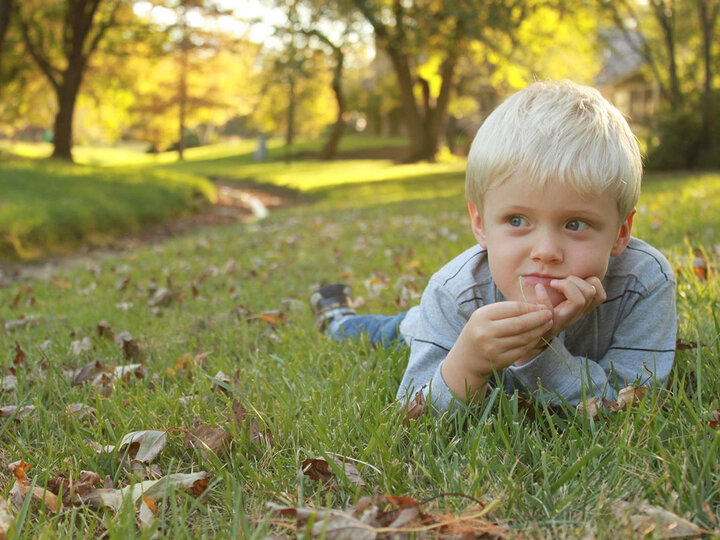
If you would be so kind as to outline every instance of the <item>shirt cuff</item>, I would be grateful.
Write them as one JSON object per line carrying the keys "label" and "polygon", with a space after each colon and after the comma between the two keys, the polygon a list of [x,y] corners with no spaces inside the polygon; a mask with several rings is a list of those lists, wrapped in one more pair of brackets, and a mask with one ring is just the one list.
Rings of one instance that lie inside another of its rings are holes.
{"label": "shirt cuff", "polygon": [[467,409],[467,405],[461,400],[454,395],[445,382],[442,376],[441,370],[443,363],[441,362],[436,371],[428,386],[423,389],[426,401],[432,403],[433,413],[435,415],[444,411],[453,412]]}
{"label": "shirt cuff", "polygon": [[515,378],[519,382],[530,392],[536,391],[540,383],[544,389],[560,389],[566,385],[569,377],[577,375],[574,367],[578,362],[565,347],[563,342],[564,334],[554,337],[545,350],[526,364],[519,366],[512,366],[508,368]]}

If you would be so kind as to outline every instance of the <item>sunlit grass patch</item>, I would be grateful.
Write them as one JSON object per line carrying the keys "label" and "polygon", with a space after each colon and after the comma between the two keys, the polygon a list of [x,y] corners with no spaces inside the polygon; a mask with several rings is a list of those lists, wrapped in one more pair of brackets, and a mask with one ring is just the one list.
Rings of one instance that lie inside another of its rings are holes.
{"label": "sunlit grass patch", "polygon": [[205,178],[167,171],[126,171],[115,169],[86,167],[49,161],[5,160],[0,166],[0,257],[30,259],[44,255],[75,249],[84,242],[101,242],[123,233],[139,232],[148,224],[189,212],[215,198],[214,187]]}

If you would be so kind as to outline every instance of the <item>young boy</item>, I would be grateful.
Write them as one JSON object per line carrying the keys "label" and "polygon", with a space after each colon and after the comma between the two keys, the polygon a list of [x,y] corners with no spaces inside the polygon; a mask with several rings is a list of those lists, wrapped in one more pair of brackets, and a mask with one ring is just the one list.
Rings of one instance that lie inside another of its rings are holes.
{"label": "young boy", "polygon": [[552,404],[578,404],[586,395],[614,399],[620,387],[666,381],[673,363],[676,330],[674,273],[666,259],[655,249],[630,235],[643,170],[638,145],[622,114],[592,88],[564,81],[535,83],[507,99],[482,123],[467,158],[466,190],[472,230],[478,244],[456,257],[432,276],[419,305],[398,316],[356,315],[348,307],[349,290],[340,285],[326,286],[311,296],[311,304],[330,334],[339,339],[367,332],[372,342],[388,345],[396,338],[410,345],[410,358],[397,395],[398,399],[411,398],[420,388],[438,411],[458,407],[484,397],[487,384],[502,384],[507,392],[519,387]]}

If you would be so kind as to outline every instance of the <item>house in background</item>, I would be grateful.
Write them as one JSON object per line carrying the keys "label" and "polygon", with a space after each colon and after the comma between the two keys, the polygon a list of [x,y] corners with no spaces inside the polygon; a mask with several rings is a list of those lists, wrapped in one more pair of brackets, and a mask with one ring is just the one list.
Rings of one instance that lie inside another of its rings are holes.
{"label": "house in background", "polygon": [[[647,125],[659,110],[661,98],[660,90],[656,82],[647,78],[642,68],[644,61],[642,57],[619,31],[609,31],[605,35],[607,46],[603,52],[604,60],[604,66],[597,78],[595,85],[601,93],[623,113],[631,124],[642,126]],[[629,37],[639,43],[642,37],[632,33]]]}

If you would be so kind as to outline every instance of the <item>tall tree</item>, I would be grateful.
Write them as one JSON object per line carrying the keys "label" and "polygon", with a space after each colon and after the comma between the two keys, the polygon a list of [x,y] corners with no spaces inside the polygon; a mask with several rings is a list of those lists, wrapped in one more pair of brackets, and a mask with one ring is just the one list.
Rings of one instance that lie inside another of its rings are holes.
{"label": "tall tree", "polygon": [[[482,2],[466,2],[455,0],[426,1],[422,0],[351,0],[373,27],[377,44],[388,56],[396,75],[411,145],[409,160],[433,159],[440,147],[442,128],[451,94],[454,88],[457,63],[473,41],[480,41],[490,44],[487,38],[490,31],[506,33],[510,37],[532,7],[542,2],[526,0],[489,0]],[[422,67],[432,67],[432,73]]]}
{"label": "tall tree", "polygon": [[[687,47],[697,33],[697,28],[693,26],[695,18],[690,3],[670,0],[597,0],[601,13],[608,16],[625,41],[643,60],[650,71],[664,99],[673,111],[679,111],[685,100],[682,68],[689,64],[687,58],[697,56]],[[680,58],[684,59],[681,66]]]}
{"label": "tall tree", "polygon": [[177,59],[177,113],[178,142],[177,146],[179,160],[183,159],[186,146],[187,123],[189,102],[193,99],[189,92],[188,81],[194,68],[192,59],[204,52],[216,55],[221,49],[232,46],[226,34],[215,32],[209,27],[210,23],[232,14],[231,10],[224,9],[217,0],[152,0],[153,4],[171,12],[173,21],[164,27],[174,47],[173,53]]}
{"label": "tall tree", "polygon": [[288,13],[287,27],[279,28],[279,32],[296,33],[306,37],[305,46],[323,51],[328,57],[332,65],[332,89],[336,105],[336,118],[321,152],[321,158],[328,160],[334,158],[345,127],[345,118],[347,101],[344,90],[344,77],[346,57],[361,40],[360,24],[364,22],[361,16],[348,0],[276,0],[276,5]]}
{"label": "tall tree", "polygon": [[33,59],[54,89],[57,101],[57,111],[54,123],[53,157],[72,161],[73,119],[77,97],[89,59],[98,46],[106,31],[115,24],[115,17],[122,0],[26,0],[16,6],[15,11],[25,46]]}

